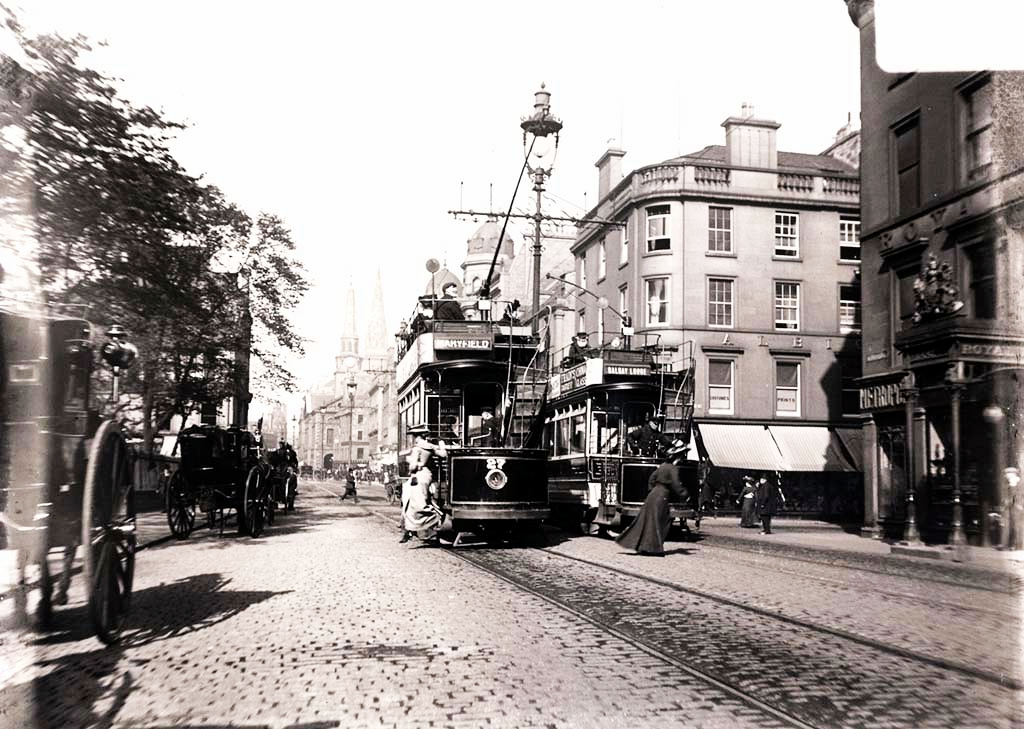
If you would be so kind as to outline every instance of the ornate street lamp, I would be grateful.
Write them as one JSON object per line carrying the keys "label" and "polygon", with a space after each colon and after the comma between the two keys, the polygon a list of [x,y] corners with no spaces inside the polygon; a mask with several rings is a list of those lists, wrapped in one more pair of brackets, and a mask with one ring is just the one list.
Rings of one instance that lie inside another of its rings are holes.
{"label": "ornate street lamp", "polygon": [[949,543],[956,549],[961,549],[966,543],[963,522],[960,475],[961,468],[960,421],[960,407],[962,395],[968,382],[964,375],[963,363],[958,361],[950,365],[945,376],[945,384],[950,393],[951,401],[951,418],[953,461],[953,520]]}
{"label": "ornate street lamp", "polygon": [[903,543],[909,545],[920,545],[921,541],[916,522],[916,482],[914,474],[913,447],[913,417],[917,393],[915,378],[913,372],[907,372],[900,384],[900,392],[903,397],[905,406],[904,465],[907,490],[907,511]]}
{"label": "ornate street lamp", "polygon": [[536,195],[536,208],[534,218],[533,274],[532,309],[533,316],[537,318],[540,307],[541,255],[542,193],[544,189],[545,179],[551,175],[557,153],[562,122],[551,114],[550,105],[550,95],[542,82],[540,90],[535,93],[534,113],[521,121],[525,157],[528,170],[533,178]]}

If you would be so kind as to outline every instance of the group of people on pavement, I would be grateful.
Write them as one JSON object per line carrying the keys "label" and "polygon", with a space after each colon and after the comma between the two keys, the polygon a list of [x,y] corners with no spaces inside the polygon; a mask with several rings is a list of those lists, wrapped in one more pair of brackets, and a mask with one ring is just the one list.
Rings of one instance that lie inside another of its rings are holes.
{"label": "group of people on pavement", "polygon": [[781,475],[776,473],[774,480],[770,482],[767,477],[761,476],[756,482],[752,476],[743,476],[744,485],[736,504],[741,505],[741,513],[740,526],[746,528],[757,528],[759,519],[761,527],[760,534],[772,534],[771,525],[772,518],[785,504],[786,499],[781,487]]}

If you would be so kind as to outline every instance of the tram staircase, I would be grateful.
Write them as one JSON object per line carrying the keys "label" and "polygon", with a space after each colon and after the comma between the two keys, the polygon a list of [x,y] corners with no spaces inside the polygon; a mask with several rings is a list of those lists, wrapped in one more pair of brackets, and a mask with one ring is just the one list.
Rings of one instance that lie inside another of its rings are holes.
{"label": "tram staircase", "polygon": [[512,403],[507,408],[508,420],[506,424],[507,436],[505,440],[506,446],[540,448],[541,444],[539,430],[543,423],[543,411],[546,399],[548,382],[545,368],[534,366],[514,366],[509,391],[512,395]]}

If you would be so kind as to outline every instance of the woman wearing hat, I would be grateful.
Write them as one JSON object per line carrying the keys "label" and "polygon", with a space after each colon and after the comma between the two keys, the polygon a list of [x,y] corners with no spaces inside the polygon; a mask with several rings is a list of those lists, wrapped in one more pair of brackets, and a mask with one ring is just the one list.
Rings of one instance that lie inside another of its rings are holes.
{"label": "woman wearing hat", "polygon": [[402,514],[403,536],[400,542],[407,542],[415,534],[424,539],[434,536],[443,519],[443,515],[439,508],[431,502],[431,494],[430,489],[434,480],[434,475],[430,468],[432,455],[442,458],[447,455],[444,446],[431,443],[426,437],[428,430],[424,425],[408,431],[416,437],[408,458],[411,476],[406,488],[402,489]]}
{"label": "woman wearing hat", "polygon": [[670,448],[662,458],[662,462],[652,474],[648,484],[649,491],[637,517],[618,538],[617,542],[627,548],[634,549],[639,555],[664,556],[664,542],[672,523],[672,518],[669,505],[670,500],[683,501],[685,496],[678,476],[677,463],[685,451],[685,446]]}
{"label": "woman wearing hat", "polygon": [[756,508],[756,486],[754,480],[751,476],[743,476],[744,485],[740,495],[737,501],[741,506],[741,514],[740,527],[751,528],[758,526]]}

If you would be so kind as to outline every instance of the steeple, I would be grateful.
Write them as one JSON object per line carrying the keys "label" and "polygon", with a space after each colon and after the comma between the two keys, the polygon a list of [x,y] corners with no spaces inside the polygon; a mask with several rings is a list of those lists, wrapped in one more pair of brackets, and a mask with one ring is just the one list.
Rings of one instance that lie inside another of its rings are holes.
{"label": "steeple", "polygon": [[350,280],[344,295],[344,303],[341,313],[341,329],[340,348],[338,358],[339,366],[346,357],[359,357],[359,341],[356,323],[356,309],[355,290]]}
{"label": "steeple", "polygon": [[389,346],[389,338],[384,309],[381,275],[378,267],[367,323],[366,358],[369,369],[383,370],[387,361]]}

